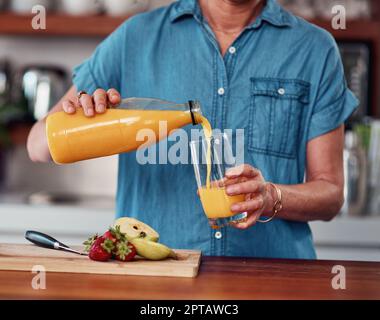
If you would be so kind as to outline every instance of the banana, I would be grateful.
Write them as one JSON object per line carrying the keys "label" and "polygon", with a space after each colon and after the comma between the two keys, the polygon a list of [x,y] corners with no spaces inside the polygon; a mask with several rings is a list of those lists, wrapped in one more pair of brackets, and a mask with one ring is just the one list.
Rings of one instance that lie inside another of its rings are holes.
{"label": "banana", "polygon": [[137,238],[143,238],[151,241],[158,242],[159,238],[159,234],[152,228],[146,224],[134,218],[127,217],[123,217],[115,220],[114,226],[120,226],[120,231],[126,234],[127,241]]}
{"label": "banana", "polygon": [[135,246],[138,255],[149,260],[162,260],[167,258],[171,258],[176,259],[177,257],[174,251],[166,246],[162,244],[148,240],[140,238],[136,238],[129,241]]}

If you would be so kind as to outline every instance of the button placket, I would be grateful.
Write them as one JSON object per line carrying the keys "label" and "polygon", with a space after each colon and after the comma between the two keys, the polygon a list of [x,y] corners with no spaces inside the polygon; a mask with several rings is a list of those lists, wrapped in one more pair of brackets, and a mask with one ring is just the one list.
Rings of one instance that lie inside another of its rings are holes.
{"label": "button placket", "polygon": [[228,51],[229,51],[230,55],[231,53],[232,55],[236,53],[236,48],[233,46],[231,46]]}

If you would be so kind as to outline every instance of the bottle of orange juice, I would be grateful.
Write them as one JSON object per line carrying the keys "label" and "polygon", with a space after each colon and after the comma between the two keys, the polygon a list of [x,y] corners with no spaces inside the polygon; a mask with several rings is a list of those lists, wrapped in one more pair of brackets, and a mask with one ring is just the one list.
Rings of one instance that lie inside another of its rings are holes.
{"label": "bottle of orange juice", "polygon": [[[123,99],[123,101],[118,109],[108,109],[105,113],[89,118],[85,116],[81,108],[73,116],[60,111],[48,116],[46,122],[46,131],[49,149],[55,163],[64,164],[127,152],[135,150],[145,142],[135,138],[140,129],[151,129],[155,134],[155,142],[166,137],[173,130],[191,124],[196,125],[202,123],[201,107],[198,102],[192,101],[182,104],[177,104],[156,99],[134,98]],[[162,132],[161,121],[165,121],[166,132]]]}

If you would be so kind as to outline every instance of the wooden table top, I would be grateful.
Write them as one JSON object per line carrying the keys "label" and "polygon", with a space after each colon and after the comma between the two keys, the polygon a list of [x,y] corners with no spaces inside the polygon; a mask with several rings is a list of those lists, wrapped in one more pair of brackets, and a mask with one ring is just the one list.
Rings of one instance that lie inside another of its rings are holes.
{"label": "wooden table top", "polygon": [[[5,299],[360,299],[380,299],[380,263],[289,260],[271,260],[216,257],[203,257],[200,272],[197,278],[185,278],[95,275],[62,273],[47,273],[46,278],[46,290],[33,290],[31,286],[32,278],[36,275],[29,272],[7,271],[0,271],[0,298]],[[341,265],[345,267],[346,273],[346,290],[334,290],[331,283],[334,276],[332,269],[334,265]]]}

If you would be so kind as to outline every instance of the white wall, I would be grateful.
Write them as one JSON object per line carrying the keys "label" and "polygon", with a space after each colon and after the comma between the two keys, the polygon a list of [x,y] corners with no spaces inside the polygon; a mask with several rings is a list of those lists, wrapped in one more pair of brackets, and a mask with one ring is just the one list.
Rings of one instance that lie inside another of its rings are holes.
{"label": "white wall", "polygon": [[[29,161],[24,147],[19,147],[8,154],[9,159],[7,171],[9,188],[20,192],[29,191],[52,190],[58,192],[74,192],[88,194],[105,194],[111,196],[115,195],[117,166],[116,157],[87,161],[82,163],[66,166],[62,166],[39,164],[34,164]],[[17,37],[0,35],[0,59],[8,58],[16,69],[28,64],[51,64],[63,67],[70,72],[72,68],[90,55],[101,39],[97,38],[37,37]],[[168,3],[172,0],[152,0],[152,9]]]}

